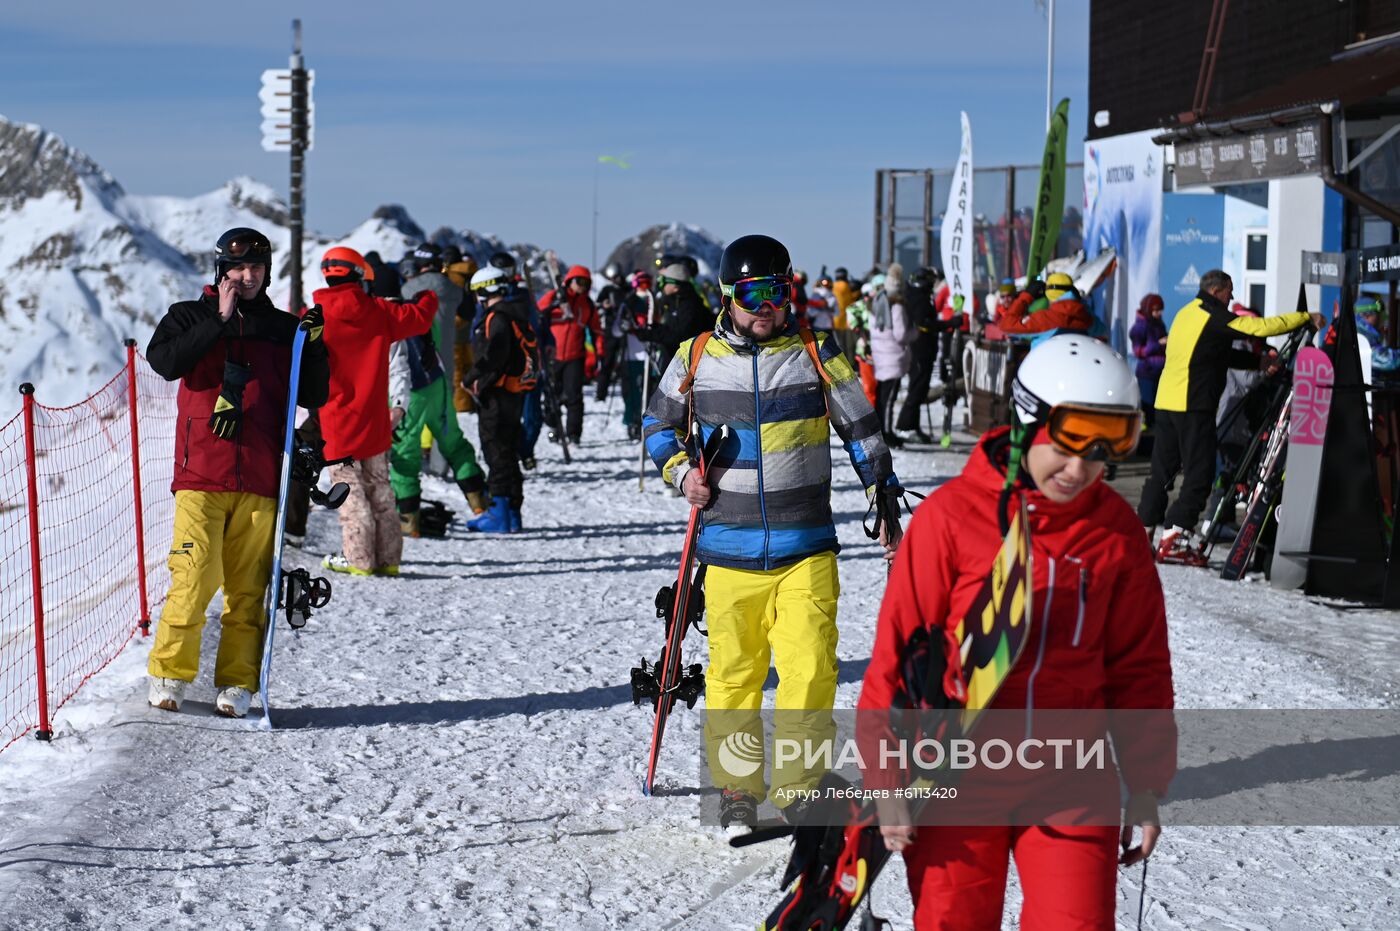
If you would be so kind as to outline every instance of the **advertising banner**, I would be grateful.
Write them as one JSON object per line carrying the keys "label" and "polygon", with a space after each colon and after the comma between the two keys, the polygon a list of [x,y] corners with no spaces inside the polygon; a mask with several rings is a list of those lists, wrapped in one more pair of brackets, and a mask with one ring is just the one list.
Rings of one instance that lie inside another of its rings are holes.
{"label": "advertising banner", "polygon": [[1167,325],[1177,310],[1195,297],[1198,292],[1201,275],[1208,270],[1223,267],[1225,202],[1223,197],[1168,193],[1163,196],[1162,240],[1160,270],[1161,294],[1165,301]]}
{"label": "advertising banner", "polygon": [[1053,255],[1063,217],[1064,208],[1069,99],[1061,99],[1052,117],[1046,140],[1037,192],[1027,265],[1029,276],[1038,275]]}
{"label": "advertising banner", "polygon": [[974,272],[972,261],[973,228],[973,176],[971,131],[967,115],[965,111],[961,115],[961,148],[952,179],[948,205],[943,218],[940,237],[941,258],[951,295],[962,295],[969,310],[974,306],[973,292]]}
{"label": "advertising banner", "polygon": [[1095,296],[1095,309],[1110,329],[1112,346],[1125,352],[1128,332],[1141,297],[1150,292],[1161,293],[1159,282],[1163,196],[1163,149],[1152,142],[1153,130],[1086,142],[1084,164],[1085,246],[1086,256],[1092,258],[1109,245],[1117,249],[1118,271]]}
{"label": "advertising banner", "polygon": [[1317,119],[1283,127],[1274,127],[1247,134],[1237,134],[1176,143],[1174,172],[1176,188],[1250,182],[1318,173],[1321,167],[1320,154],[1321,123]]}

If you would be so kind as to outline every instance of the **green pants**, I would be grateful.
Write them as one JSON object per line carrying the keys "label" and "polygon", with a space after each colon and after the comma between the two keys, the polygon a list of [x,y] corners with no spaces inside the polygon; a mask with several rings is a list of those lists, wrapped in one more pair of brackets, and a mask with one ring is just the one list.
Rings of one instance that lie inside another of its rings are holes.
{"label": "green pants", "polygon": [[404,418],[395,430],[390,459],[391,483],[396,499],[402,499],[420,495],[420,472],[422,460],[421,433],[425,427],[431,432],[458,481],[484,474],[477,462],[474,448],[461,432],[447,379],[441,378],[426,387],[411,392],[409,405]]}

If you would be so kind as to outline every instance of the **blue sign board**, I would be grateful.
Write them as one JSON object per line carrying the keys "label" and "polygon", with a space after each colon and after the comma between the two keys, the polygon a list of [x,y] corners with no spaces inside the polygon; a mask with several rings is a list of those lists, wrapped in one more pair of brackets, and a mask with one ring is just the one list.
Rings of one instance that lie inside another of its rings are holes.
{"label": "blue sign board", "polygon": [[1193,299],[1198,292],[1201,275],[1205,272],[1222,266],[1224,247],[1224,198],[1216,195],[1197,195],[1168,192],[1164,194],[1160,278],[1168,325],[1179,308]]}

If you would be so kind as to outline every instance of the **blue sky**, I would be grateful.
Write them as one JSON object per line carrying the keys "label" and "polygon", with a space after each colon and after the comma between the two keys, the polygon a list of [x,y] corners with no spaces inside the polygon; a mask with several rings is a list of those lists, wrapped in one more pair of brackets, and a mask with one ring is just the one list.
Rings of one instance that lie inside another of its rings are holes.
{"label": "blue sky", "polygon": [[[303,18],[306,63],[316,70],[316,149],[307,157],[308,226],[333,235],[354,227],[382,203],[401,202],[426,229],[448,224],[556,247],[567,261],[589,261],[594,164],[598,154],[628,154],[630,171],[604,165],[600,177],[599,258],[619,240],[657,222],[698,223],[722,238],[763,231],[787,241],[799,266],[868,266],[875,168],[950,166],[958,153],[958,110],[971,116],[976,165],[1037,162],[1044,141],[1046,17],[1034,0],[983,0],[978,3],[727,0],[706,3],[568,2],[364,4],[246,0],[236,4],[152,1],[123,5],[80,2],[7,4],[0,14],[0,113],[12,120],[39,123],[91,155],[133,193],[194,195],[245,173],[286,191],[287,159],[259,148],[258,78],[264,68],[286,67],[292,16]],[[1055,97],[1071,97],[1071,153],[1086,128],[1088,0],[1057,3]]]}

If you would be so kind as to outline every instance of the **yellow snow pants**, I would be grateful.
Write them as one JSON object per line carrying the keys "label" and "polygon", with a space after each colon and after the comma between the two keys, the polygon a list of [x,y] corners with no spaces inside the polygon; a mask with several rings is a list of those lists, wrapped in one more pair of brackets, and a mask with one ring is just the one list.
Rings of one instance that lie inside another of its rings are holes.
{"label": "yellow snow pants", "polygon": [[771,784],[773,802],[781,807],[795,799],[789,792],[814,788],[828,767],[819,761],[824,747],[829,761],[835,726],[831,715],[837,683],[837,605],[840,588],[835,554],[828,551],[776,570],[746,570],[708,566],[704,584],[710,660],[706,678],[706,732],[707,754],[712,780],[721,788],[741,790],[761,799],[764,795],[764,727],[759,712],[771,658],[778,675]]}
{"label": "yellow snow pants", "polygon": [[220,587],[224,589],[224,606],[215,672],[215,688],[237,686],[256,692],[259,686],[259,671],[266,620],[264,599],[270,576],[277,501],[248,493],[179,490],[175,493],[175,512],[169,560],[171,583],[148,660],[149,675],[192,682],[198,672],[201,638],[209,603]]}

